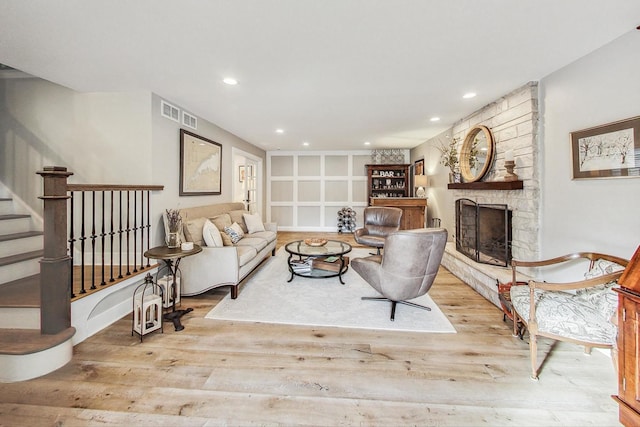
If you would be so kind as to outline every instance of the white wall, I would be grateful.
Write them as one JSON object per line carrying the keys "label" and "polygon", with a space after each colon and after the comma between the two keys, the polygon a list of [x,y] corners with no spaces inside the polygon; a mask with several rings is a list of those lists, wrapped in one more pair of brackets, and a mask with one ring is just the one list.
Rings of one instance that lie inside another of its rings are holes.
{"label": "white wall", "polygon": [[[164,185],[164,191],[155,193],[153,199],[154,210],[152,220],[152,225],[155,229],[152,244],[163,244],[164,234],[161,218],[165,208],[182,208],[233,201],[232,184],[234,177],[234,168],[232,152],[232,146],[263,159],[266,159],[266,152],[219,127],[197,116],[189,111],[187,112],[197,117],[197,130],[186,127],[161,115],[160,110],[162,97],[152,94],[152,128],[153,150],[151,154],[152,174],[153,184]],[[221,195],[185,196],[179,196],[180,162],[180,127],[214,141],[222,145]],[[164,99],[168,102],[182,110],[182,106],[169,99]],[[264,204],[260,209],[264,210]]]}
{"label": "white wall", "polygon": [[151,164],[144,159],[151,149],[150,94],[141,92],[125,93],[80,93],[38,78],[0,79],[0,151],[2,155],[0,163],[0,180],[36,212],[42,212],[42,203],[37,197],[42,195],[42,178],[35,173],[44,166],[65,166],[74,173],[68,182],[77,183],[133,184],[151,184]]}
{"label": "white wall", "polygon": [[598,251],[629,258],[640,243],[640,221],[637,216],[640,211],[640,178],[572,180],[571,161],[570,133],[576,131],[640,115],[640,31],[633,30],[615,41],[542,79],[540,96],[542,155],[542,181],[541,185],[542,209],[541,240],[543,257],[550,257],[574,251]]}
{"label": "white wall", "polygon": [[447,189],[447,185],[449,181],[449,168],[440,164],[440,151],[436,148],[442,145],[447,146],[450,141],[452,130],[449,129],[417,147],[411,150],[411,160],[414,164],[417,160],[424,159],[424,167],[425,173],[428,177],[427,196],[427,225],[430,226],[432,218],[439,218],[441,221],[441,227],[446,228],[449,233],[449,240],[452,240],[455,232],[455,213],[453,192]]}

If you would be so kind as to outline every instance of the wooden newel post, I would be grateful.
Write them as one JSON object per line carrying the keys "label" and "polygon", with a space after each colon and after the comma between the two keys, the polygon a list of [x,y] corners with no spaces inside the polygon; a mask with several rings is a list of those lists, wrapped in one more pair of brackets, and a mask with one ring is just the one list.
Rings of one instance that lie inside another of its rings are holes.
{"label": "wooden newel post", "polygon": [[71,326],[70,277],[70,257],[67,252],[67,191],[67,178],[73,174],[64,167],[46,167],[37,173],[43,177],[44,183],[44,195],[40,197],[44,202],[44,255],[40,262],[41,324],[41,334],[57,334]]}

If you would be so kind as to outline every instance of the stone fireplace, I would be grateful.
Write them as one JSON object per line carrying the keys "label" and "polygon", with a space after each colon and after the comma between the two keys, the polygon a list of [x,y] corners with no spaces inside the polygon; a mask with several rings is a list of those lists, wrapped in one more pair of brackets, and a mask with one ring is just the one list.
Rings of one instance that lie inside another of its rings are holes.
{"label": "stone fireplace", "polygon": [[456,250],[476,262],[486,264],[505,267],[509,266],[511,260],[512,222],[512,212],[507,205],[498,205],[478,204],[468,199],[457,199],[456,204]]}
{"label": "stone fireplace", "polygon": [[[450,211],[452,216],[447,222],[457,225],[454,233],[450,230],[452,241],[448,242],[442,264],[451,272],[499,307],[496,284],[497,280],[504,283],[511,281],[510,259],[539,259],[540,181],[538,153],[538,82],[531,82],[456,123],[452,130],[452,137],[461,142],[472,127],[482,124],[491,129],[495,142],[495,156],[491,168],[483,178],[483,182],[504,181],[504,164],[506,150],[513,152],[516,165],[515,172],[522,181],[522,189],[496,189],[485,186],[449,189],[456,207]],[[487,254],[482,241],[490,238],[477,228],[475,219],[466,218],[458,225],[455,220],[458,210],[458,201],[463,199],[467,201],[461,209],[467,212],[475,210],[475,206],[487,207],[480,214],[488,215],[488,221],[496,225],[498,220],[506,221],[494,228],[509,227],[497,238],[505,243],[500,243]],[[507,251],[505,260],[496,263],[493,259],[498,251],[502,253],[503,249]],[[480,240],[480,254],[476,254],[474,249],[469,249],[475,239]]]}

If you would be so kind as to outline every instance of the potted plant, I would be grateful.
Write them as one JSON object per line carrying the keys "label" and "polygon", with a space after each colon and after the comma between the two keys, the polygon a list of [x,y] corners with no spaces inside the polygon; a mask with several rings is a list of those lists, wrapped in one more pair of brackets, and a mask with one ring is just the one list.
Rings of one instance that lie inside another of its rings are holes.
{"label": "potted plant", "polygon": [[440,163],[445,166],[449,167],[450,171],[449,176],[449,182],[460,182],[460,174],[458,166],[459,164],[459,160],[457,148],[457,141],[454,137],[448,145],[442,144],[442,143],[437,147],[441,154]]}
{"label": "potted plant", "polygon": [[167,209],[166,212],[167,219],[168,233],[166,237],[166,241],[167,247],[171,248],[175,248],[179,247],[181,243],[179,237],[179,232],[182,220],[179,211],[176,209]]}

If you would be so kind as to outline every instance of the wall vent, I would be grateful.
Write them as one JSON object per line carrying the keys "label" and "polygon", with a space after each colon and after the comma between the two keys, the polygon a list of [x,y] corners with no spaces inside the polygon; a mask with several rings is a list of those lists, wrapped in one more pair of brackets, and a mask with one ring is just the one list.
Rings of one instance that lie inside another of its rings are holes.
{"label": "wall vent", "polygon": [[189,127],[193,129],[197,129],[197,118],[194,116],[184,111],[183,112],[182,117],[182,121],[183,125]]}
{"label": "wall vent", "polygon": [[171,104],[163,100],[161,100],[161,115],[167,118],[179,123],[180,122],[179,115],[180,110],[178,108]]}

